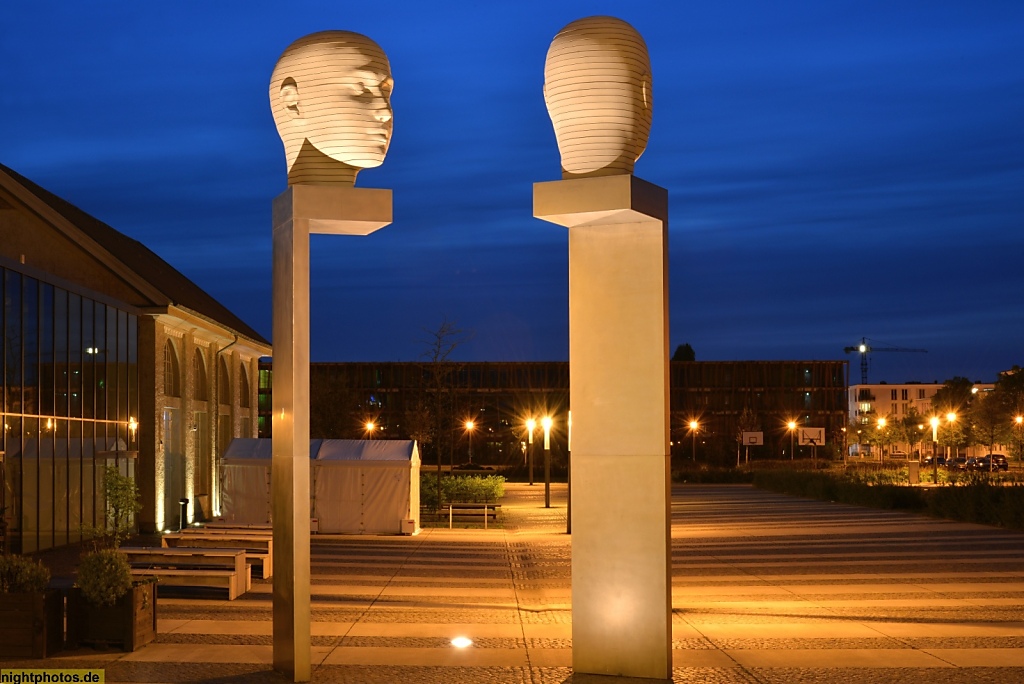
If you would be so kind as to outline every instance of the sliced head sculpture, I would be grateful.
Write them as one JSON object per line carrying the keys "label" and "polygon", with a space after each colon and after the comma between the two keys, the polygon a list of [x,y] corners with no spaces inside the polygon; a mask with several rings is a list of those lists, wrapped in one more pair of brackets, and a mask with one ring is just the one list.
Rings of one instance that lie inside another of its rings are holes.
{"label": "sliced head sculpture", "polygon": [[383,162],[390,143],[392,131],[392,113],[390,99],[393,83],[387,56],[377,43],[362,34],[344,31],[326,31],[308,35],[292,43],[279,58],[272,75],[269,92],[274,119],[285,148],[289,184],[326,184],[353,185],[359,170],[378,166]]}
{"label": "sliced head sculpture", "polygon": [[632,174],[635,163],[646,147],[652,119],[651,69],[647,47],[642,37],[629,23],[613,17],[595,16],[577,20],[564,27],[553,39],[546,57],[544,91],[546,106],[554,127],[564,178],[625,174]]}

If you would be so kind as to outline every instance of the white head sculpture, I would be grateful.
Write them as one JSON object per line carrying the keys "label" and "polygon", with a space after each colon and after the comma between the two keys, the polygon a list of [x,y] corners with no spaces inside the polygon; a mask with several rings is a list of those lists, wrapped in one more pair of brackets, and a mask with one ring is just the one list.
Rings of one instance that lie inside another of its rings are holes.
{"label": "white head sculpture", "polygon": [[629,23],[613,17],[595,16],[577,20],[564,27],[553,39],[546,58],[544,92],[548,112],[553,124],[560,154],[564,178],[624,174],[632,174],[635,162],[646,148],[652,119],[651,67],[646,45],[642,37]]}
{"label": "white head sculpture", "polygon": [[388,150],[392,132],[392,113],[390,98],[393,85],[388,58],[378,44],[362,34],[344,31],[326,31],[308,35],[292,43],[279,58],[272,75],[269,92],[274,121],[285,147],[289,184],[330,184],[353,185],[358,170],[380,166]]}

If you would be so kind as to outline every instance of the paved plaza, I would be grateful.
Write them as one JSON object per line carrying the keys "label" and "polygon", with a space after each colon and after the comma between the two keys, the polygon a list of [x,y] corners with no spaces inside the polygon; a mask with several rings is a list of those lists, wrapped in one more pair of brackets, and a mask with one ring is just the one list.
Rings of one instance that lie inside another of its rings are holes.
{"label": "paved plaza", "polygon": [[[723,683],[890,682],[1024,682],[1024,535],[978,526],[786,497],[743,486],[685,486],[673,488],[673,607],[674,681]],[[429,529],[414,537],[316,536],[312,548],[313,682],[362,682],[480,682],[536,684],[635,681],[571,675],[570,540],[565,533],[565,485],[554,487],[554,508],[543,509],[543,486],[508,485],[501,530]],[[271,583],[255,580],[253,590],[234,602],[213,598],[160,598],[158,641],[132,654],[84,649],[42,661],[1,663],[0,667],[105,668],[107,682],[283,682],[271,670]],[[449,645],[454,636],[468,636],[475,644],[461,651]]]}

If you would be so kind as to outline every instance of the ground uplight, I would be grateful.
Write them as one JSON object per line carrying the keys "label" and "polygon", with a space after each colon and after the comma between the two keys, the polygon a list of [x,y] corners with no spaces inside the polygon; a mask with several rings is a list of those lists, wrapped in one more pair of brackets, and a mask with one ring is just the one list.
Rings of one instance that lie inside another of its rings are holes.
{"label": "ground uplight", "polygon": [[472,640],[466,637],[460,636],[452,639],[451,642],[452,645],[457,648],[467,648],[473,644]]}

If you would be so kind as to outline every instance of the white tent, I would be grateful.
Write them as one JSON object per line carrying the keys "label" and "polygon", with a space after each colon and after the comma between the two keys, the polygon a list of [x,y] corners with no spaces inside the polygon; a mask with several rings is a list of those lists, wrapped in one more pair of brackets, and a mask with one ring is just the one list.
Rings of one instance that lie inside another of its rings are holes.
{"label": "white tent", "polygon": [[[415,442],[410,440],[311,440],[311,517],[319,520],[319,531],[329,533],[393,534],[419,531],[419,455]],[[222,461],[222,487],[221,520],[239,523],[265,523],[271,520],[270,472],[271,464],[271,439],[236,438],[232,441]]]}
{"label": "white tent", "polygon": [[324,440],[316,457],[314,471],[314,517],[318,518],[320,532],[339,533],[393,534],[419,530],[419,485],[420,463],[416,442],[409,440]]}

